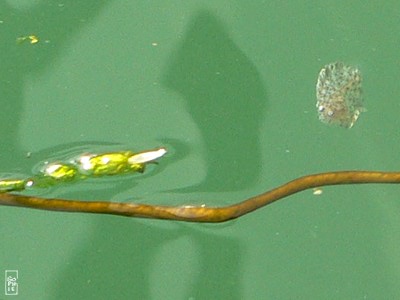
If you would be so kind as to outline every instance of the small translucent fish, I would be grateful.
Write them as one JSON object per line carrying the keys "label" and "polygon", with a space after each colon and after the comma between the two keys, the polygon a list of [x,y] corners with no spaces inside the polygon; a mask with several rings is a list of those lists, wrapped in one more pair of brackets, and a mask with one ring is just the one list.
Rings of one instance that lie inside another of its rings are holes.
{"label": "small translucent fish", "polygon": [[58,181],[68,181],[73,180],[76,176],[78,172],[75,166],[67,164],[56,162],[55,163],[51,163],[46,165],[45,166],[42,170],[42,172],[45,177],[49,177],[54,179]]}
{"label": "small translucent fish", "polygon": [[25,189],[25,187],[27,180],[25,179],[13,179],[9,178],[11,179],[0,179],[0,193],[4,192],[15,191],[21,191]]}
{"label": "small translucent fish", "polygon": [[0,174],[0,192],[19,191],[32,187],[47,187],[55,185],[59,183],[90,178],[107,175],[114,175],[138,172],[144,172],[146,164],[151,162],[163,156],[168,151],[164,148],[153,149],[137,153],[130,151],[108,152],[99,154],[85,153],[66,160],[61,159],[50,162],[46,161],[35,167],[33,176],[29,177],[21,176],[14,174]]}
{"label": "small translucent fish", "polygon": [[144,172],[144,164],[132,164],[128,163],[128,159],[134,154],[129,151],[126,152],[119,152],[100,154],[87,154],[83,155],[76,159],[74,163],[78,166],[79,173],[85,175],[89,176],[93,176],[112,175],[125,173],[130,172]]}
{"label": "small translucent fish", "polygon": [[358,69],[344,64],[341,62],[336,62],[327,65],[321,69],[318,78],[316,88],[317,106],[319,120],[325,123],[336,125],[347,128],[351,128],[357,120],[361,112],[365,111],[363,104],[361,84],[361,75]]}

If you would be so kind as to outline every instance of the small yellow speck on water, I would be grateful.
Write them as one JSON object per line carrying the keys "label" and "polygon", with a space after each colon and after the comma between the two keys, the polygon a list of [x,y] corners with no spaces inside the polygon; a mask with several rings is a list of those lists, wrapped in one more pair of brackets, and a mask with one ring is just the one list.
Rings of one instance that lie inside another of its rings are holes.
{"label": "small yellow speck on water", "polygon": [[319,188],[314,188],[313,190],[313,194],[316,195],[321,195],[323,192],[323,190]]}
{"label": "small yellow speck on water", "polygon": [[29,38],[31,44],[35,44],[39,42],[39,38],[38,37],[34,35],[31,35],[27,38]]}
{"label": "small yellow speck on water", "polygon": [[17,43],[21,44],[22,43],[26,41],[29,41],[30,44],[35,44],[39,42],[39,38],[35,35],[28,35],[30,36],[26,36],[18,37],[17,39]]}

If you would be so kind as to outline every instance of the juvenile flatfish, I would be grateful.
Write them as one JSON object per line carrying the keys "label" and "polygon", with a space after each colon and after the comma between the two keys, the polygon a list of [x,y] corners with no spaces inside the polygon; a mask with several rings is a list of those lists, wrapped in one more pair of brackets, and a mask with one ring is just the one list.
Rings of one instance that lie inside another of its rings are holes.
{"label": "juvenile flatfish", "polygon": [[360,71],[357,68],[345,65],[341,62],[336,62],[327,65],[322,68],[318,76],[316,87],[316,93],[317,101],[316,105],[318,113],[319,120],[325,123],[339,126],[347,128],[351,128],[357,120],[361,112],[365,111],[363,104],[361,84],[362,79]]}

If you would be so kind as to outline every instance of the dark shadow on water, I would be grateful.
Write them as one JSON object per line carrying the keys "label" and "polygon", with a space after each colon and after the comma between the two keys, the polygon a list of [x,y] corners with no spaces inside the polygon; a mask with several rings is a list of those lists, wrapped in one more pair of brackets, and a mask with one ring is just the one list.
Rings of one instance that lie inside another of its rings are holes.
{"label": "dark shadow on water", "polygon": [[[259,176],[260,149],[258,140],[258,129],[264,112],[266,96],[257,72],[251,63],[229,38],[217,20],[207,13],[202,12],[195,17],[183,42],[182,48],[165,74],[165,84],[183,94],[190,107],[190,112],[201,130],[207,145],[207,165],[209,172],[207,179],[203,184],[207,191],[221,189],[213,180],[224,180],[224,187],[232,190],[245,187],[253,183]],[[184,299],[242,299],[242,260],[245,250],[243,245],[235,238],[227,237],[212,233],[215,229],[198,224],[175,223],[167,229],[154,225],[154,221],[142,221],[138,222],[133,219],[99,216],[96,220],[96,228],[85,245],[81,245],[70,260],[72,264],[60,272],[59,284],[53,294],[56,299],[85,299],[90,298],[113,299],[151,299],[154,292],[154,285],[163,286],[163,282],[153,282],[151,275],[155,268],[154,261],[164,246],[181,237],[188,238],[193,246],[197,269],[189,276]],[[181,255],[177,253],[171,258],[164,255],[156,261],[170,266],[173,258],[175,266],[158,280],[169,282],[171,277],[181,269],[175,259]],[[188,146],[176,140],[165,140],[167,146],[171,144],[180,159],[189,152]],[[184,257],[188,249],[179,249]],[[222,139],[227,140],[229,144],[221,144]],[[200,191],[201,186],[191,188]],[[226,128],[226,124],[232,124],[232,127]],[[191,80],[189,74],[194,74]]]}
{"label": "dark shadow on water", "polygon": [[[15,159],[9,159],[21,156],[21,162],[26,155],[21,152],[17,139],[23,105],[26,79],[38,75],[52,65],[63,48],[68,43],[68,39],[80,30],[90,24],[90,22],[110,0],[86,1],[65,0],[60,2],[56,1],[44,0],[25,9],[18,9],[11,6],[5,1],[0,1],[0,26],[1,32],[0,55],[0,99],[1,103],[0,116],[0,160],[1,172],[15,172]],[[39,44],[30,44],[28,40],[22,43],[16,43],[17,37],[35,35],[39,36]],[[54,101],[63,101],[63,99],[54,99]]]}
{"label": "dark shadow on water", "polygon": [[[187,294],[181,299],[242,299],[241,273],[241,258],[244,254],[244,248],[234,239],[202,232],[181,223],[172,229],[163,229],[130,219],[104,216],[98,216],[96,232],[89,239],[86,245],[82,245],[73,257],[66,258],[72,264],[64,271],[60,270],[59,284],[52,294],[54,299],[152,299],[152,284],[166,289],[162,281],[164,277],[167,282],[171,282],[171,278],[180,270],[180,262],[175,259],[180,256],[186,257],[187,248],[178,249],[172,258],[165,255],[157,262],[170,266],[174,265],[172,269],[161,276],[157,275],[159,282],[151,282],[149,277],[152,271],[158,268],[165,270],[164,265],[157,266],[153,261],[164,245],[182,237],[188,238],[193,245],[196,259],[199,269],[195,269],[188,277],[187,286],[183,287],[178,281],[174,289],[184,289]],[[200,228],[204,230],[201,224],[197,224]]]}
{"label": "dark shadow on water", "polygon": [[256,68],[230,37],[223,25],[217,18],[207,11],[202,11],[194,17],[173,56],[170,63],[164,72],[162,80],[164,85],[182,96],[186,102],[188,111],[200,130],[205,146],[205,158],[207,170],[206,179],[199,185],[189,187],[179,191],[183,192],[204,190],[209,191],[239,190],[251,186],[259,178],[261,169],[260,165],[261,155],[259,136],[259,129],[266,109],[267,95],[261,78]]}

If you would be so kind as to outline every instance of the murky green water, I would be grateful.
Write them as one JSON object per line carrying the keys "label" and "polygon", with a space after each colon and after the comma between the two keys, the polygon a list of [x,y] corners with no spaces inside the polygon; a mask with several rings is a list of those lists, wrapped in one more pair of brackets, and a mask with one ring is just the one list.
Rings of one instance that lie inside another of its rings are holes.
{"label": "murky green water", "polygon": [[[87,181],[39,192],[44,196],[70,199],[126,201],[156,204],[226,205],[269,189],[301,175],[334,170],[357,169],[398,170],[399,87],[398,83],[399,6],[396,1],[374,4],[363,1],[297,4],[278,1],[104,1],[39,1],[3,1],[0,5],[1,71],[0,89],[1,121],[0,172],[30,174],[35,164],[61,150],[78,146],[108,143],[127,145],[139,150],[163,146],[169,149],[168,155],[148,173],[120,180]],[[306,191],[232,222],[216,225],[193,224],[92,215],[46,212],[0,206],[0,271],[18,270],[19,299],[232,299],[393,299],[399,297],[398,284],[400,277],[399,186],[368,185],[324,188],[322,196]],[[319,70],[328,63],[339,60],[358,67],[362,73],[366,111],[351,129],[329,127],[319,122],[315,105],[315,86]],[[16,44],[17,38],[32,35],[40,40],[34,44],[30,38]]]}

